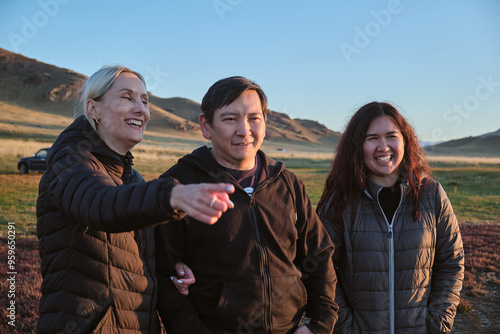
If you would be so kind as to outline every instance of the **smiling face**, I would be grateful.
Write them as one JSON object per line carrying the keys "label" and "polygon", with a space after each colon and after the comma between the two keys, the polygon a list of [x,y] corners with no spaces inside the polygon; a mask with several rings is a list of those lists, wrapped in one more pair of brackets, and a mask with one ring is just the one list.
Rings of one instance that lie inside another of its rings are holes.
{"label": "smiling face", "polygon": [[235,101],[230,104],[218,109],[214,112],[213,119],[210,125],[203,113],[199,119],[203,135],[207,139],[211,140],[213,147],[212,151],[217,162],[225,167],[238,170],[248,170],[253,168],[255,164],[255,157],[262,144],[265,134],[265,117],[263,113],[261,101],[256,91],[252,90],[246,90]]}
{"label": "smiling face", "polygon": [[404,155],[404,139],[400,130],[391,118],[384,115],[374,119],[368,129],[364,140],[363,149],[363,155],[364,163],[367,169],[367,176],[376,183],[381,186],[388,187],[395,184],[399,176],[399,167]]}
{"label": "smiling face", "polygon": [[87,102],[87,111],[92,118],[100,120],[97,126],[97,132],[103,141],[112,149],[118,153],[123,155],[143,139],[143,132],[150,118],[150,114],[148,104],[148,96],[143,82],[133,73],[124,72],[120,74],[112,85],[101,98],[94,100],[89,99]]}

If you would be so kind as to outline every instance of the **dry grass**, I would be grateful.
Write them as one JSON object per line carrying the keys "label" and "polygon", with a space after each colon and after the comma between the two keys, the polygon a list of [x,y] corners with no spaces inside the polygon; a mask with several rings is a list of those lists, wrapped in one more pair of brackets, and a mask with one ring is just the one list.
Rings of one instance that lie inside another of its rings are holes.
{"label": "dry grass", "polygon": [[0,122],[7,123],[22,124],[40,126],[49,126],[54,129],[62,128],[63,129],[71,123],[72,119],[72,112],[68,111],[67,117],[28,109],[0,101]]}
{"label": "dry grass", "polygon": [[318,152],[303,150],[290,150],[286,152],[278,151],[266,150],[266,148],[264,145],[263,150],[265,152],[274,159],[281,160],[303,159],[312,160],[316,160],[329,161],[333,158],[333,153],[322,152]]}
{"label": "dry grass", "polygon": [[427,155],[426,158],[429,163],[436,163],[436,162],[453,164],[464,163],[473,165],[480,164],[500,164],[500,157],[478,157],[456,156],[439,156]]}
{"label": "dry grass", "polygon": [[45,147],[49,147],[52,143],[47,141],[35,141],[31,140],[25,141],[17,139],[0,139],[0,173],[4,173],[9,174],[18,173],[17,166],[17,161],[22,157],[26,157],[31,156],[35,153],[40,149]]}
{"label": "dry grass", "polygon": [[498,294],[500,287],[500,255],[497,253],[500,246],[500,221],[485,223],[468,223],[460,225],[464,248],[465,258],[465,274],[461,296],[460,303],[457,309],[458,314],[455,327],[457,332],[472,333],[493,333],[495,328],[499,328],[500,318],[498,315]]}
{"label": "dry grass", "polygon": [[27,141],[16,139],[0,139],[0,159],[10,157],[10,156],[21,157],[29,156],[31,155],[41,148],[46,147],[50,147],[53,143],[49,141],[39,141],[27,140]]}
{"label": "dry grass", "polygon": [[41,177],[41,173],[32,173],[28,175],[11,174],[9,175],[0,173],[0,223],[2,224],[2,229],[0,229],[0,237],[6,237],[7,232],[3,227],[8,222],[16,222],[16,232],[17,236],[30,236],[35,234],[36,220],[36,201],[38,194],[38,185]]}
{"label": "dry grass", "polygon": [[35,139],[44,138],[52,140],[66,127],[70,124],[72,119],[69,111],[67,117],[36,111],[9,104],[0,101],[0,134],[5,138],[22,138]]}

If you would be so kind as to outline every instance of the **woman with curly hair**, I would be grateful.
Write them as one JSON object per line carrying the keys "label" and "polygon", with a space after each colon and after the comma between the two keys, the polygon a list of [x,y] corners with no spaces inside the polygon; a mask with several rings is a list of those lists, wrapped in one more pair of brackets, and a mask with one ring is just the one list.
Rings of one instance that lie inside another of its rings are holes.
{"label": "woman with curly hair", "polygon": [[360,108],[350,120],[337,147],[336,153],[317,210],[335,245],[333,260],[338,279],[336,301],[341,309],[334,333],[358,333],[362,332],[381,333],[447,333],[451,331],[457,307],[464,274],[464,258],[462,242],[458,223],[449,200],[441,185],[429,177],[429,168],[413,128],[391,103],[371,102]]}

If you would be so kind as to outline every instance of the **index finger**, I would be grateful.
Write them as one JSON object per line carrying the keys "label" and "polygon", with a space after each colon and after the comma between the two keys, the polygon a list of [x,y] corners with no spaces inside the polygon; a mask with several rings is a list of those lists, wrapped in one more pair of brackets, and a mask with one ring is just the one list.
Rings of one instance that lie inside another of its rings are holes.
{"label": "index finger", "polygon": [[217,193],[217,192],[232,193],[235,191],[235,187],[232,184],[228,183],[215,183],[213,184],[206,184],[206,189],[207,191]]}

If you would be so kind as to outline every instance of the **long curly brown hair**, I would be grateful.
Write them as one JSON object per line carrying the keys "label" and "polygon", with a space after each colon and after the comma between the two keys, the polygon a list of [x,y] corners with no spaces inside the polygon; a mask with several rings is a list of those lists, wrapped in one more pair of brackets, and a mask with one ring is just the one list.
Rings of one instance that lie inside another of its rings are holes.
{"label": "long curly brown hair", "polygon": [[412,215],[415,221],[420,218],[419,198],[419,186],[422,179],[430,174],[429,168],[425,158],[424,150],[420,147],[418,139],[413,128],[392,104],[381,102],[371,102],[361,107],[351,118],[337,146],[335,155],[332,162],[330,171],[326,181],[322,195],[317,207],[317,212],[324,211],[329,219],[331,219],[336,223],[340,223],[342,215],[348,204],[357,201],[366,187],[367,176],[363,159],[363,145],[368,128],[374,119],[384,115],[390,117],[398,127],[404,139],[404,156],[400,165],[400,173],[407,176],[410,193],[415,205]]}

